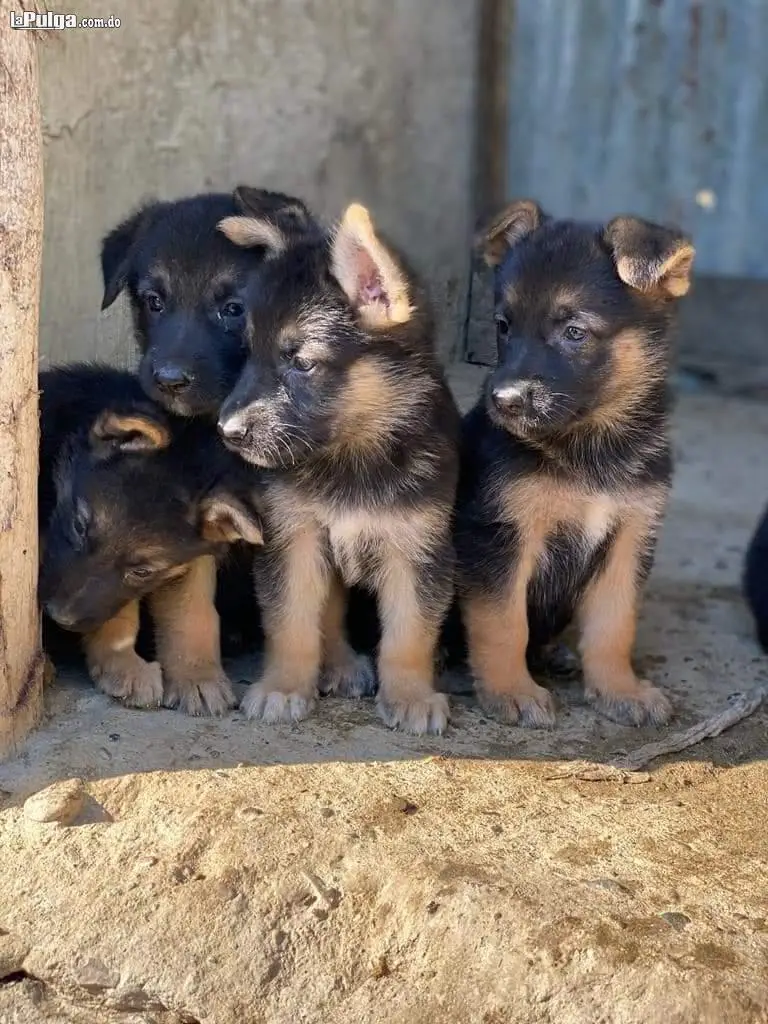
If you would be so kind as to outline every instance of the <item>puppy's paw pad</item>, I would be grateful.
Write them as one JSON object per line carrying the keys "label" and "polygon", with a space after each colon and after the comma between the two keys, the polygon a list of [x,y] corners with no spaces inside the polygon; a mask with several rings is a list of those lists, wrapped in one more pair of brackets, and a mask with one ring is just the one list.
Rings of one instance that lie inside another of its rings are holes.
{"label": "puppy's paw pad", "polygon": [[441,693],[432,693],[427,696],[410,701],[402,700],[389,700],[383,697],[380,692],[377,702],[377,709],[380,717],[389,727],[415,735],[433,734],[438,735],[443,733],[449,721],[449,704],[446,696]]}
{"label": "puppy's paw pad", "polygon": [[325,695],[357,699],[374,695],[377,688],[377,681],[374,667],[371,661],[367,656],[360,654],[353,654],[346,663],[323,670],[320,686],[320,692]]}
{"label": "puppy's paw pad", "polygon": [[308,717],[314,705],[314,698],[305,696],[299,693],[288,693],[270,688],[265,683],[256,683],[249,687],[242,700],[240,707],[247,719],[260,719],[266,723],[273,724],[284,722],[296,722]]}
{"label": "puppy's paw pad", "polygon": [[91,673],[98,689],[112,697],[120,700],[130,707],[142,708],[157,707],[161,705],[163,690],[163,682],[161,666],[156,662],[145,662],[137,658],[137,663],[124,670],[92,668]]}
{"label": "puppy's paw pad", "polygon": [[497,694],[479,691],[478,700],[481,707],[487,714],[505,723],[528,728],[551,729],[556,723],[555,705],[552,695],[544,688],[535,684],[530,688],[519,692],[507,694]]}
{"label": "puppy's paw pad", "polygon": [[661,690],[646,680],[637,680],[636,684],[630,688],[623,687],[614,693],[603,689],[599,691],[587,688],[586,697],[599,713],[618,724],[634,726],[662,726],[670,720],[674,712],[671,701]]}
{"label": "puppy's paw pad", "polygon": [[229,679],[219,671],[212,669],[210,679],[178,679],[167,683],[163,700],[164,707],[177,708],[191,716],[221,716],[238,704]]}

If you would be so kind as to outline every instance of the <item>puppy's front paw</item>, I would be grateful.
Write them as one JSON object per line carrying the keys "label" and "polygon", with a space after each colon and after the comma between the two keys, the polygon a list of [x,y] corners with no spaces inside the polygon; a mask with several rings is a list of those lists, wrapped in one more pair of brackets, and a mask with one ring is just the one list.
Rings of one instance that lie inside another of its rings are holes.
{"label": "puppy's front paw", "polygon": [[112,697],[121,700],[128,706],[140,708],[157,707],[162,703],[163,683],[161,667],[157,662],[146,662],[136,654],[131,658],[114,663],[98,664],[91,663],[89,667],[91,676],[97,688]]}
{"label": "puppy's front paw", "polygon": [[243,698],[240,706],[247,719],[260,719],[269,724],[276,724],[282,722],[297,722],[309,716],[315,704],[314,695],[310,696],[297,692],[285,692],[272,686],[268,680],[250,685]]}
{"label": "puppy's front paw", "polygon": [[548,729],[553,727],[556,721],[554,700],[547,690],[531,680],[524,685],[507,692],[494,692],[478,687],[478,701],[483,710],[491,716],[505,723],[530,728]]}
{"label": "puppy's front paw", "polygon": [[177,708],[192,716],[222,716],[227,710],[236,706],[237,701],[230,682],[225,673],[218,666],[211,666],[207,668],[196,667],[187,674],[180,674],[166,681],[163,703],[166,708]]}
{"label": "puppy's front paw", "polygon": [[632,678],[623,680],[617,686],[595,685],[586,685],[585,694],[588,701],[604,716],[617,723],[639,727],[647,725],[658,726],[666,724],[673,715],[673,707],[670,701],[662,691],[647,680]]}
{"label": "puppy's front paw", "polygon": [[375,694],[377,686],[376,674],[371,660],[366,656],[350,650],[349,655],[343,662],[324,668],[321,676],[320,689],[321,694],[349,698],[359,698],[371,696]]}
{"label": "puppy's front paw", "polygon": [[376,702],[379,715],[387,726],[415,735],[432,734],[439,735],[445,730],[449,717],[449,704],[445,694],[432,692],[413,699],[388,699],[380,691]]}

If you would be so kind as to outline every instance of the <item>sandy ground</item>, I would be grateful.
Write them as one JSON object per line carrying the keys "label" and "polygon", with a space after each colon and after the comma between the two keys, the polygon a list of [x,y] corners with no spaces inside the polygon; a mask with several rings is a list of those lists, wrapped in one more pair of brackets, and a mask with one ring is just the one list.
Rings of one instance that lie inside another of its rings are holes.
{"label": "sandy ground", "polygon": [[[19,838],[22,799],[52,781],[79,775],[97,800],[89,827],[99,829],[115,786],[125,786],[134,773],[178,773],[203,807],[217,800],[213,780],[261,779],[268,766],[295,766],[330,785],[345,764],[359,777],[359,814],[379,814],[365,803],[366,785],[392,777],[394,791],[419,790],[429,763],[461,780],[467,836],[476,826],[483,809],[471,811],[463,798],[478,770],[498,798],[506,835],[515,835],[515,816],[539,859],[548,841],[554,843],[562,871],[587,873],[581,881],[618,906],[641,888],[642,877],[665,879],[664,895],[622,918],[623,926],[595,923],[592,948],[641,970],[638,948],[653,951],[657,942],[683,942],[678,933],[699,916],[710,930],[686,941],[689,978],[708,977],[719,1002],[711,1020],[766,1020],[768,967],[768,706],[721,736],[656,764],[638,786],[561,777],[575,759],[600,763],[658,737],[653,730],[629,730],[598,717],[582,702],[579,685],[556,684],[559,724],[552,732],[505,727],[486,718],[474,703],[465,679],[443,680],[454,695],[452,725],[442,738],[413,738],[390,732],[379,723],[369,702],[322,701],[313,718],[297,727],[269,727],[246,722],[238,713],[221,721],[187,718],[173,711],[130,711],[95,693],[84,678],[59,677],[47,694],[45,720],[18,759],[0,767],[0,872],[13,873],[31,852]],[[738,587],[744,548],[767,494],[768,406],[709,394],[682,394],[675,412],[676,477],[672,502],[643,611],[638,647],[638,666],[672,696],[677,714],[671,729],[683,728],[724,708],[732,694],[768,684],[768,661],[758,650]],[[466,1019],[498,1024],[508,1020],[646,1022],[657,1018],[647,1009],[592,1012],[573,995],[573,1009],[549,1017],[490,1007],[485,1017],[467,1013]],[[0,1022],[45,1019],[38,1000],[37,1016],[22,1016],[43,969],[32,971],[25,969],[0,989]],[[195,1015],[172,1017],[173,992],[158,1017],[139,1007],[135,1021],[216,1020],[299,1020],[289,1014],[238,1016],[234,1009],[214,1011],[201,995]],[[549,945],[578,936],[581,924],[552,909],[534,885],[529,893],[528,912],[553,922]],[[427,1020],[404,1009],[382,1015],[360,1008],[350,1017],[337,1007],[337,1020]],[[8,917],[16,928],[38,929],[31,906],[11,913],[0,904],[0,937]],[[475,392],[482,371],[465,366],[453,375],[461,397]],[[75,996],[67,1012],[49,1019],[107,1021],[107,1009],[77,1010]],[[690,1016],[659,1010],[659,1021],[711,1019],[690,1003]],[[253,676],[255,665],[245,660],[230,666],[234,680]],[[322,1001],[302,1009],[302,1020],[323,1020]],[[573,984],[571,966],[561,968],[564,991]],[[459,1021],[447,1012],[429,1020]],[[684,971],[681,951],[673,969]],[[557,820],[556,835],[544,823]]]}

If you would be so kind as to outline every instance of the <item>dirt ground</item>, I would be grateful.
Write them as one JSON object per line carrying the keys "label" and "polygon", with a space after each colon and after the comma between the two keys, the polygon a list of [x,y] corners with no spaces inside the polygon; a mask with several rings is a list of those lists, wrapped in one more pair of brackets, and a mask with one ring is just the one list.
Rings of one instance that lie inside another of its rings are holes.
{"label": "dirt ground", "polygon": [[[443,680],[453,695],[452,726],[443,738],[414,739],[384,729],[368,702],[322,701],[313,718],[295,727],[254,725],[236,714],[222,721],[187,718],[172,711],[129,711],[96,694],[84,678],[59,678],[47,694],[45,721],[16,761],[0,766],[0,996],[1,1024],[44,1020],[138,1024],[289,1022],[484,1024],[628,1024],[768,1021],[768,706],[719,737],[656,763],[638,778],[593,782],[573,762],[602,763],[658,737],[653,730],[630,730],[601,719],[582,703],[578,684],[555,683],[559,725],[551,732],[505,727],[482,716],[464,679]],[[745,543],[767,496],[768,406],[696,392],[680,395],[674,416],[677,463],[674,494],[642,616],[637,663],[676,703],[675,731],[725,708],[732,694],[768,685],[768,660],[760,655],[738,587]],[[31,822],[21,808],[26,797],[57,779],[84,779],[86,798],[81,816],[69,827]],[[481,371],[465,366],[454,377],[461,398],[476,392]],[[253,676],[255,664],[231,665],[234,680]]]}

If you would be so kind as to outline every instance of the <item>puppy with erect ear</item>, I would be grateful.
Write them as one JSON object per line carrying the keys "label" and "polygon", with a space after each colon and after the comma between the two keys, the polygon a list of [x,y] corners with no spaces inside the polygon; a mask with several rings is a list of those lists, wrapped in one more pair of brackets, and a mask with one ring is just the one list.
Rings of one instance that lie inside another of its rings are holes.
{"label": "puppy with erect ear", "polygon": [[530,199],[509,204],[479,235],[479,250],[495,271],[497,364],[487,379],[480,400],[463,422],[464,452],[455,527],[460,598],[467,637],[468,660],[484,708],[504,721],[541,728],[555,724],[552,696],[530,674],[543,649],[574,619],[579,627],[587,698],[607,717],[629,725],[664,724],[673,712],[668,696],[636,674],[631,662],[641,587],[648,575],[670,484],[671,462],[668,432],[667,375],[677,301],[689,291],[695,248],[681,230],[622,215],[603,225],[550,218]]}
{"label": "puppy with erect ear", "polygon": [[355,696],[373,692],[375,676],[367,660],[355,657],[344,635],[345,586],[360,585],[376,594],[382,622],[378,655],[378,709],[386,724],[415,733],[441,732],[447,723],[447,700],[434,689],[435,653],[439,629],[451,598],[453,557],[450,524],[457,474],[458,412],[434,355],[430,318],[416,280],[361,204],[349,205],[335,230],[324,237],[295,239],[267,216],[224,218],[219,228],[235,245],[265,247],[268,256],[250,303],[249,358],[238,383],[220,410],[219,429],[225,444],[248,462],[271,470],[265,496],[265,529],[270,543],[256,555],[255,579],[265,618],[267,656],[264,676],[248,690],[242,706],[248,716],[270,721],[299,719],[309,713],[318,692]]}
{"label": "puppy with erect ear", "polygon": [[[162,703],[194,714],[223,712],[233,701],[232,689],[222,669],[219,648],[219,620],[214,603],[218,564],[233,546],[263,544],[257,478],[221,445],[212,424],[170,416],[147,400],[136,376],[107,367],[76,365],[43,372],[40,377],[41,399],[40,520],[42,536],[39,599],[49,619],[63,628],[82,635],[90,674],[101,690],[136,706]],[[136,651],[139,603],[146,600],[154,620],[156,663],[145,662]]]}

